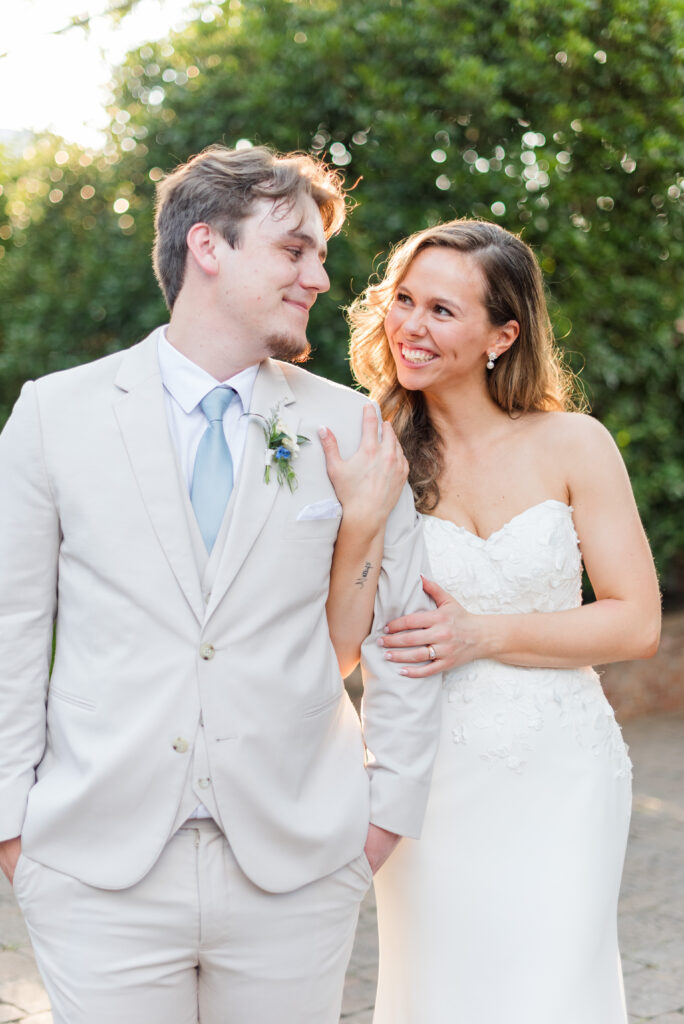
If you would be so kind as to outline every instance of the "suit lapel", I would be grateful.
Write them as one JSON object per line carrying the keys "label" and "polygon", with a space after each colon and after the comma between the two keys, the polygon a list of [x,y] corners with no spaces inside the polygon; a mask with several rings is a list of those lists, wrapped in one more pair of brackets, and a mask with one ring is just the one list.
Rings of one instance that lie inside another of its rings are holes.
{"label": "suit lapel", "polygon": [[129,350],[122,362],[115,383],[125,393],[115,404],[114,409],[137,483],[157,537],[174,574],[199,622],[203,620],[205,610],[200,580],[185,513],[181,481],[169,432],[157,353],[158,331]]}
{"label": "suit lapel", "polygon": [[280,489],[275,472],[271,473],[270,483],[266,484],[264,478],[266,444],[263,429],[276,407],[280,407],[284,419],[293,431],[297,432],[299,420],[294,407],[295,399],[280,367],[269,359],[261,364],[254,386],[245,447],[239,477],[230,512],[231,516],[210,600],[207,609],[207,618],[212,614],[234,579],[264,526]]}

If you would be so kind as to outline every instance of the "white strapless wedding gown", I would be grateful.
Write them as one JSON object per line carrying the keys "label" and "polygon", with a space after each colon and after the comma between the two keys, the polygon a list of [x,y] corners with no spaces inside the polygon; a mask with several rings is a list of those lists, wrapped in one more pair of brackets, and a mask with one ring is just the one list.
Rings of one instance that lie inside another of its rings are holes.
{"label": "white strapless wedding gown", "polygon": [[[422,840],[404,840],[375,878],[380,944],[379,984],[374,1024],[626,1024],[626,1016],[616,930],[617,902],[631,807],[631,765],[618,726],[593,669],[528,669],[482,659],[445,673],[442,730]],[[473,613],[552,612],[580,604],[581,561],[570,507],[553,499],[527,509],[485,540],[450,522],[427,516],[423,522],[434,579]]]}

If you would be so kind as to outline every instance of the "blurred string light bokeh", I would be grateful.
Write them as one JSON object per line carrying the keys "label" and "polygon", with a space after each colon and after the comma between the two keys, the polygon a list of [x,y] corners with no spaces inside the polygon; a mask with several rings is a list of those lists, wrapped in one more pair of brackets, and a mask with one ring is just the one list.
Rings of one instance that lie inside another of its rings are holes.
{"label": "blurred string light bokeh", "polygon": [[[97,148],[103,145],[109,119],[105,109],[112,66],[120,62],[128,51],[144,42],[160,38],[185,24],[193,9],[192,0],[140,0],[126,16],[117,22],[105,13],[115,5],[113,0],[82,3],[77,0],[16,0],[3,11],[0,49],[0,142],[16,134],[50,131],[82,146]],[[71,27],[74,19],[84,22],[83,26]]]}

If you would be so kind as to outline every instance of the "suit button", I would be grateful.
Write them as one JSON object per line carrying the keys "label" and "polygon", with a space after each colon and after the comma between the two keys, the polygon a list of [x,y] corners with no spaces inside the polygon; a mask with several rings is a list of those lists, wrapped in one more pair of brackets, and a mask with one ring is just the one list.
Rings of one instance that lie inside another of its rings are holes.
{"label": "suit button", "polygon": [[183,753],[187,752],[189,748],[189,744],[187,740],[181,737],[177,737],[173,742],[172,746],[175,751],[179,753]]}
{"label": "suit button", "polygon": [[198,783],[199,787],[203,789],[207,789],[209,786],[209,779],[207,778],[199,778]]}
{"label": "suit button", "polygon": [[200,648],[200,655],[202,659],[208,661],[213,659],[215,654],[215,648],[210,644],[203,644]]}

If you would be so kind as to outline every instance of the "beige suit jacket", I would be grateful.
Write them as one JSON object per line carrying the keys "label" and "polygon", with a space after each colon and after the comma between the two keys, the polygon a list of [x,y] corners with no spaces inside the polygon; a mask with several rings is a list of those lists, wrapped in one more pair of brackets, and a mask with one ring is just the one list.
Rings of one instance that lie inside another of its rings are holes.
{"label": "beige suit jacket", "polygon": [[[311,439],[296,459],[297,490],[264,481],[264,422],[252,416],[230,524],[209,601],[202,592],[164,407],[155,333],[127,351],[26,384],[0,440],[0,839],[22,834],[26,855],[95,886],[123,889],[148,872],[171,833],[201,720],[205,731],[213,787],[221,822],[241,867],[257,885],[271,891],[288,891],[336,869],[362,851],[369,819],[392,832],[419,835],[437,739],[439,677],[410,681],[384,660],[373,635],[364,645],[365,737],[343,687],[327,628],[325,605],[338,519],[297,520],[302,507],[334,497],[316,431],[323,422],[337,434],[343,456],[356,450],[361,429],[362,396],[290,365],[266,360],[256,378],[251,411],[267,418],[278,402],[289,425]],[[419,574],[425,567],[421,530],[407,488],[390,518],[376,608],[377,629],[402,612],[426,606]],[[52,631],[57,620],[54,668],[49,680]]]}

